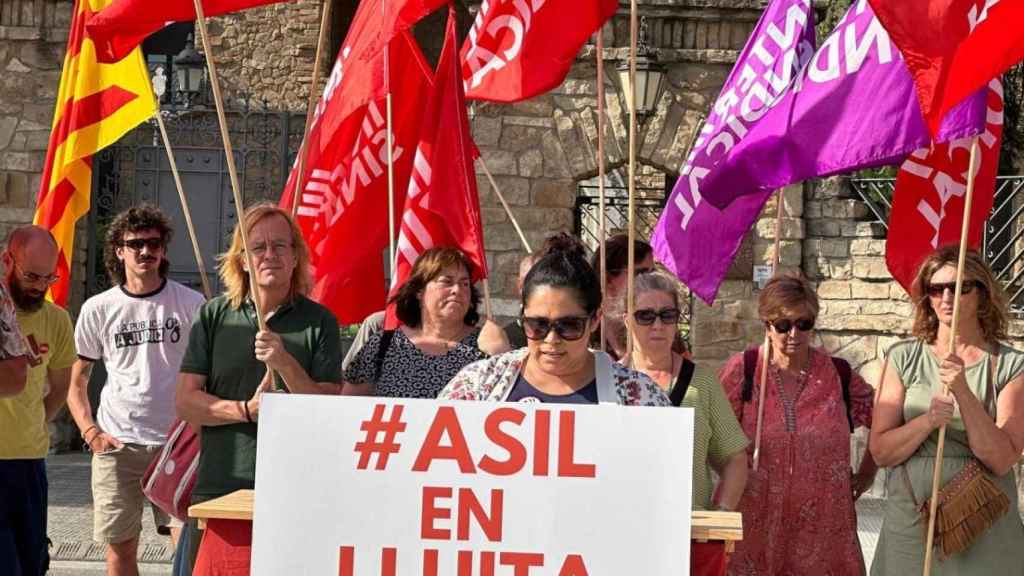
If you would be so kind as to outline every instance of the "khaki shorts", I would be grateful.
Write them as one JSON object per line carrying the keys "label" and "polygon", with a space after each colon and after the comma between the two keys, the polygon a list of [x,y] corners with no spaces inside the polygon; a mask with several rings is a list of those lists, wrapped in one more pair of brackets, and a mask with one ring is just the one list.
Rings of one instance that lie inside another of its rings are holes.
{"label": "khaki shorts", "polygon": [[124,444],[122,448],[104,453],[94,454],[92,460],[92,488],[94,512],[94,541],[108,544],[124,542],[140,536],[144,509],[147,502],[152,510],[155,525],[158,530],[168,527],[180,527],[180,522],[172,522],[170,517],[146,499],[141,486],[141,480],[152,459],[160,450],[162,446],[146,446],[135,444]]}

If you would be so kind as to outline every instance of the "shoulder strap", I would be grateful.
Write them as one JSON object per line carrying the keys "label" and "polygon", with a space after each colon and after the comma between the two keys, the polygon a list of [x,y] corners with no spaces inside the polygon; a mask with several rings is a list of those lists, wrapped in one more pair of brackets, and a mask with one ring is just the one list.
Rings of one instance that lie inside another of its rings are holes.
{"label": "shoulder strap", "polygon": [[376,384],[379,380],[382,374],[384,360],[394,336],[394,330],[385,330],[381,332],[381,337],[374,364],[374,383]]}
{"label": "shoulder strap", "polygon": [[852,376],[852,368],[848,362],[844,359],[832,356],[831,360],[840,378],[841,390],[849,426],[851,433],[854,429],[850,401],[850,384]]}
{"label": "shoulder strap", "polygon": [[695,368],[695,364],[688,359],[683,358],[681,368],[675,384],[670,394],[670,399],[672,406],[680,406],[685,396],[691,381]]}
{"label": "shoulder strap", "polygon": [[744,379],[741,394],[741,399],[743,403],[751,402],[753,390],[753,384],[756,370],[759,350],[756,346],[745,350],[743,355],[744,373]]}

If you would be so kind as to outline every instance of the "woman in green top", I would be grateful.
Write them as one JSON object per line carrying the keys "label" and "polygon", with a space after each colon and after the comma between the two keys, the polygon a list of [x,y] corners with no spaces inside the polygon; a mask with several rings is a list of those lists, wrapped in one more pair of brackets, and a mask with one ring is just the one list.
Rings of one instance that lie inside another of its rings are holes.
{"label": "woman in green top", "polygon": [[[709,464],[721,477],[718,499],[715,505],[718,509],[733,510],[740,499],[747,479],[745,449],[749,442],[742,430],[714,372],[703,366],[696,366],[689,381],[681,406],[694,408],[693,508],[699,510],[711,509],[712,505],[712,482]],[[632,356],[633,368],[647,375],[669,394],[679,384],[684,358],[672,350],[680,313],[677,282],[661,272],[641,273],[635,278],[634,287],[636,306],[633,319],[624,318],[633,327],[635,338]]]}
{"label": "woman in green top", "polygon": [[[1019,460],[1024,446],[1024,354],[1000,342],[1006,338],[1008,310],[1006,296],[977,252],[967,252],[955,351],[949,351],[958,251],[954,246],[940,249],[925,260],[912,286],[915,309],[913,331],[915,338],[895,344],[889,352],[875,409],[869,446],[878,464],[893,469],[888,476],[886,511],[872,567],[872,575],[919,574],[923,571],[926,525],[919,513],[920,504],[930,497],[939,427],[947,425],[940,483],[944,486],[973,458],[1010,499],[1010,509],[964,551],[940,561],[935,553],[931,574],[936,575],[1020,575],[1024,569],[1024,526],[1019,515],[1012,466]],[[950,395],[943,394],[943,385],[949,388]]]}

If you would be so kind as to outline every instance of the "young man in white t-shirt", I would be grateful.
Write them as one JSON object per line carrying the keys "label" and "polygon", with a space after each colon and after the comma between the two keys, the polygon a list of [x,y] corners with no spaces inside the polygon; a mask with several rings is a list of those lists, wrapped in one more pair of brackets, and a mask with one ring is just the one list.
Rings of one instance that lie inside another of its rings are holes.
{"label": "young man in white t-shirt", "polygon": [[[196,312],[205,300],[201,294],[165,277],[169,266],[165,256],[173,231],[165,215],[156,208],[143,205],[120,213],[108,229],[104,254],[105,265],[114,287],[85,301],[75,329],[75,342],[79,358],[73,366],[67,405],[92,453],[92,485],[94,508],[94,539],[107,545],[107,573],[112,576],[137,574],[137,549],[145,501],[140,481],[153,456],[158,452],[175,417],[174,399],[176,377]],[[93,363],[102,360],[108,373],[94,420],[88,396],[88,383]],[[169,518],[154,506],[153,512],[158,530],[169,525]]]}

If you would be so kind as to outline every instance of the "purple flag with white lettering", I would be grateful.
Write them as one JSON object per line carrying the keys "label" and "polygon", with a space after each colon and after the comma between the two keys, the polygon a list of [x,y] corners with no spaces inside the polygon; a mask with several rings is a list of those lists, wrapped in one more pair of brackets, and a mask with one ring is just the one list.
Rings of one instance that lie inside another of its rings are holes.
{"label": "purple flag with white lettering", "polygon": [[[769,39],[759,40],[756,30],[713,110],[683,170],[652,239],[658,258],[704,300],[711,303],[743,237],[774,190],[802,180],[903,161],[908,154],[932,142],[921,113],[910,75],[899,54],[865,0],[858,1],[786,87],[776,91],[777,73],[772,72],[774,62],[751,49],[752,45],[773,46],[773,34],[766,32]],[[937,140],[941,142],[977,133],[983,125],[985,110],[983,93],[954,109],[946,118]],[[792,1],[788,4],[806,7],[804,2]]]}
{"label": "purple flag with white lettering", "polygon": [[704,124],[659,221],[651,240],[657,259],[685,283],[693,293],[711,304],[743,238],[754,222],[770,194],[771,190],[754,195],[745,195],[723,212],[701,200],[701,182],[734,145],[734,134],[743,128],[736,117],[737,107],[748,115],[757,114],[767,101],[784,93],[791,80],[813,54],[815,37],[813,15],[809,0],[773,0],[762,15]]}

